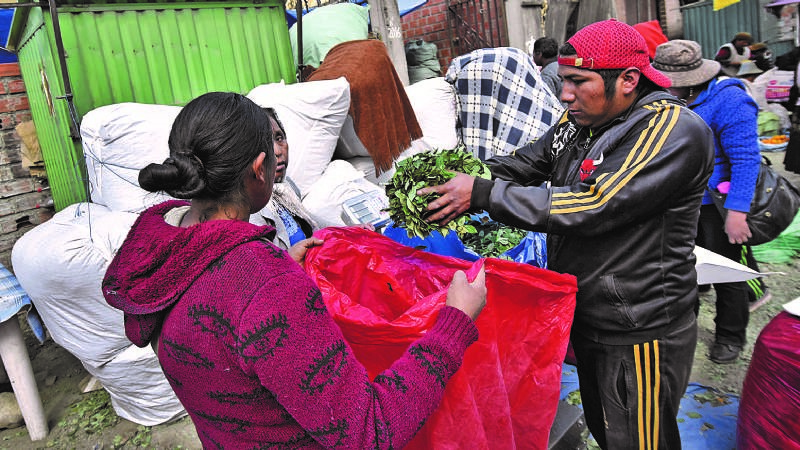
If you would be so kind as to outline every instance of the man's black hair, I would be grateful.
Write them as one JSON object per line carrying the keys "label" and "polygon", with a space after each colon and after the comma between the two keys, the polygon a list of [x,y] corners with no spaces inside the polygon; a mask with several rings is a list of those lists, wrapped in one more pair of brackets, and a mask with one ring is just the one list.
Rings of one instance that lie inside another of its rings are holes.
{"label": "man's black hair", "polygon": [[533,49],[534,53],[541,53],[542,57],[548,59],[555,58],[558,54],[558,44],[556,40],[552,38],[547,37],[538,38],[534,43]]}

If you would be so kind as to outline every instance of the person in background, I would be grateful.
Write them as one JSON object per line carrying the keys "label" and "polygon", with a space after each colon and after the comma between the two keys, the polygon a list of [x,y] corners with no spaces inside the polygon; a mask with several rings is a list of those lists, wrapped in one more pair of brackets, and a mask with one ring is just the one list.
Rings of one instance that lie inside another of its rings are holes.
{"label": "person in background", "polygon": [[763,70],[758,67],[755,61],[750,60],[746,60],[742,62],[736,76],[738,78],[744,81],[744,84],[750,94],[749,86],[758,76],[764,72]]}
{"label": "person in background", "polygon": [[428,204],[429,220],[443,225],[468,210],[485,210],[496,221],[527,230],[547,232],[548,269],[577,276],[578,294],[571,338],[576,358],[581,395],[587,426],[603,449],[656,448],[680,448],[677,412],[689,380],[697,338],[695,307],[698,299],[694,249],[701,200],[713,165],[713,135],[702,119],[665,91],[671,81],[651,66],[645,39],[629,25],[612,19],[584,26],[559,49],[558,72],[563,81],[562,98],[567,104],[567,113],[538,140],[518,148],[512,155],[488,158],[492,181],[458,173],[445,184],[419,190],[417,195],[441,194]]}
{"label": "person in background", "polygon": [[550,89],[553,94],[560,99],[562,82],[557,73],[558,66],[557,62],[558,50],[558,44],[555,39],[547,37],[543,37],[536,40],[533,47],[533,60],[541,69],[541,77]]}
{"label": "person in background", "polygon": [[714,59],[721,64],[723,73],[731,77],[735,77],[742,62],[751,58],[749,46],[754,42],[751,34],[744,32],[740,32],[735,35],[731,42],[722,45],[718,50]]}
{"label": "person in background", "polygon": [[[767,103],[763,90],[757,89],[757,86],[753,84],[754,80],[764,72],[757,65],[755,61],[744,61],[741,66],[737,75],[742,81],[748,93],[756,102],[760,111],[762,108],[762,103],[766,108]],[[747,287],[749,312],[753,312],[772,298],[772,296],[763,278],[758,278],[747,281]],[[742,245],[742,256],[736,261],[758,272],[760,271],[758,264],[749,245]]]}
{"label": "person in background", "polygon": [[657,46],[669,40],[664,33],[658,20],[650,20],[652,21],[643,22],[632,25],[634,29],[642,35],[646,42],[650,59],[654,57]]}
{"label": "person in background", "polygon": [[269,118],[273,137],[273,146],[276,159],[276,170],[272,195],[266,206],[251,216],[249,221],[257,225],[269,225],[275,228],[276,234],[272,242],[281,249],[287,249],[298,242],[310,237],[317,228],[317,224],[310,216],[301,202],[299,189],[295,184],[286,174],[289,158],[289,149],[285,130],[273,108],[264,108]]}
{"label": "person in background", "polygon": [[[697,245],[735,261],[742,259],[745,244],[751,235],[746,219],[754,193],[761,159],[758,147],[757,124],[758,107],[739,79],[719,77],[720,62],[702,58],[701,46],[696,42],[688,40],[673,40],[658,46],[653,65],[672,80],[671,93],[686,102],[688,107],[702,117],[714,133],[715,165],[708,186],[727,194],[724,217],[718,210],[708,192],[704,193],[699,219]],[[713,284],[716,294],[715,341],[709,352],[710,361],[720,364],[732,363],[738,358],[746,341],[746,330],[749,319],[748,286],[745,282]]]}
{"label": "person in background", "polygon": [[[272,195],[267,205],[258,212],[250,216],[249,222],[258,225],[269,225],[275,228],[276,233],[272,241],[277,247],[285,250],[305,239],[310,237],[319,227],[301,202],[299,189],[286,173],[289,160],[289,147],[285,130],[274,109],[267,107],[265,110],[269,116],[273,134],[274,151],[276,158],[276,170]],[[374,225],[368,223],[355,225],[357,227],[374,230]]]}
{"label": "person in background", "polygon": [[266,206],[272,192],[276,169],[270,118],[264,110],[239,93],[207,93],[189,102],[176,117],[169,138],[170,157],[161,164],[151,164],[140,171],[139,184],[149,192],[161,191],[192,202],[172,200],[147,209],[137,220],[105,274],[102,291],[108,303],[124,312],[126,336],[139,347],[153,342],[164,374],[192,419],[204,448],[403,448],[441,401],[448,380],[461,365],[465,350],[478,338],[474,321],[486,302],[485,268],[469,283],[463,271],[456,271],[447,293],[446,303],[432,328],[386,371],[371,381],[323,304],[321,293],[302,268],[307,248],[325,244],[317,238],[304,240],[283,252],[269,241],[275,229],[246,222],[250,215]]}
{"label": "person in background", "polygon": [[774,67],[773,60],[773,56],[772,52],[764,42],[758,42],[749,46],[750,54],[750,58],[762,72],[766,72]]}

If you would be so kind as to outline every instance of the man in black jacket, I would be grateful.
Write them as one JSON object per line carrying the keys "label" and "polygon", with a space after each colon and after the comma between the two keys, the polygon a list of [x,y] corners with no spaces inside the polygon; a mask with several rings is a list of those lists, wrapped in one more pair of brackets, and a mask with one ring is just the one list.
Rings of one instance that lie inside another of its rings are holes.
{"label": "man in black jacket", "polygon": [[419,190],[420,195],[435,192],[442,196],[428,204],[429,220],[444,224],[468,210],[485,210],[498,222],[529,230],[547,232],[549,269],[576,275],[579,289],[571,339],[575,351],[583,405],[588,426],[601,448],[681,448],[676,416],[689,379],[698,334],[694,310],[698,300],[693,251],[701,199],[714,164],[712,134],[702,119],[665,91],[671,82],[650,65],[645,41],[632,27],[612,19],[592,24],[577,32],[559,51],[559,74],[563,81],[561,100],[568,104],[566,114],[543,137],[518,149],[513,155],[488,159],[493,181],[458,174],[446,184]]}

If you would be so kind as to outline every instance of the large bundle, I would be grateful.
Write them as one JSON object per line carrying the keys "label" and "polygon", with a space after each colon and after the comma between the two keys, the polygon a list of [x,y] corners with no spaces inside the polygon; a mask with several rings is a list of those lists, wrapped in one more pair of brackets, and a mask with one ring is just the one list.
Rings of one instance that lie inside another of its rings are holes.
{"label": "large bundle", "polygon": [[150,347],[140,348],[133,345],[125,335],[122,312],[107,305],[101,291],[101,283],[107,267],[136,218],[136,214],[125,212],[113,212],[104,206],[88,203],[82,203],[69,206],[55,215],[52,219],[34,228],[19,239],[13,248],[12,260],[18,280],[30,297],[54,341],[79,359],[88,372],[97,378],[110,395],[112,405],[119,416],[137,423],[148,426],[163,423],[185,414],[183,407],[175,396],[161,369],[157,358]]}

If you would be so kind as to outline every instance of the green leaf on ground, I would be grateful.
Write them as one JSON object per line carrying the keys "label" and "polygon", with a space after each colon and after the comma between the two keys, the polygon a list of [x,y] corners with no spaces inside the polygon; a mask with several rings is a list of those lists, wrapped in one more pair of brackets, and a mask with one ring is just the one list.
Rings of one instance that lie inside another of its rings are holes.
{"label": "green leaf on ground", "polygon": [[567,397],[567,403],[571,405],[579,405],[583,402],[582,401],[579,389],[574,391],[570,392]]}

